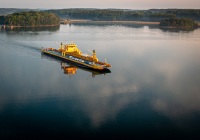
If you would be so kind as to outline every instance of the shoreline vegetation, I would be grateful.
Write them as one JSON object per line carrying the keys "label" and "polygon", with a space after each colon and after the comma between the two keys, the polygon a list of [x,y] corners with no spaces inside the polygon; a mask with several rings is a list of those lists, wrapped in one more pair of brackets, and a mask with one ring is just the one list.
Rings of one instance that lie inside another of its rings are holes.
{"label": "shoreline vegetation", "polygon": [[60,24],[60,19],[56,14],[43,12],[30,11],[28,12],[15,13],[5,16],[1,16],[0,18],[0,22],[3,23],[2,26],[4,28],[8,28],[10,29],[24,27],[40,27],[55,26],[59,26]]}
{"label": "shoreline vegetation", "polygon": [[57,9],[47,10],[46,12],[54,13],[58,15],[60,18],[67,19],[87,19],[95,21],[101,20],[102,21],[142,21],[159,22],[164,19],[173,18],[190,18],[196,21],[200,21],[200,9],[157,9],[141,10],[121,9],[88,9],[76,8],[72,8],[70,9]]}
{"label": "shoreline vegetation", "polygon": [[[28,9],[22,12],[18,13],[12,13],[5,15],[2,13],[9,13],[9,9],[3,8],[0,8],[0,24],[4,28],[8,28],[13,29],[11,28],[30,27],[39,27],[58,26],[61,24],[85,23],[92,24],[130,24],[151,25],[155,25],[160,27],[171,28],[183,28],[200,27],[200,13],[200,9],[157,9],[141,10],[119,9],[83,9],[79,8],[69,9],[65,9],[39,10],[35,11]],[[17,11],[17,9],[10,9],[12,11]],[[192,22],[196,20],[198,22]],[[23,9],[18,9],[21,10]]]}

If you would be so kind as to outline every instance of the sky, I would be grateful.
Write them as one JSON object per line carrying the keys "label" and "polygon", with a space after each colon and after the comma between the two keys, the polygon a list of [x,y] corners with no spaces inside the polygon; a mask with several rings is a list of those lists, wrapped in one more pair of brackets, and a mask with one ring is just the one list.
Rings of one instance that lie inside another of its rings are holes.
{"label": "sky", "polygon": [[73,8],[102,8],[100,9],[107,8],[111,8],[130,9],[150,9],[155,8],[157,9],[162,8],[160,9],[169,8],[178,8],[185,9],[183,8],[194,9],[200,9],[200,0],[30,0],[0,0],[0,8],[31,8],[35,9],[39,8],[50,9],[54,9]]}

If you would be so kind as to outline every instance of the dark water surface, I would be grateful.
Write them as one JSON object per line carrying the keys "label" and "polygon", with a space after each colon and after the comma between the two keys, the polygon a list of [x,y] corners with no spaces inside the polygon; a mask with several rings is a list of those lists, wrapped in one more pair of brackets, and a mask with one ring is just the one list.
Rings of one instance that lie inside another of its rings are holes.
{"label": "dark water surface", "polygon": [[[143,26],[136,27],[120,25],[81,25],[61,25],[59,29],[49,30],[30,30],[0,31],[0,139],[47,139],[90,138],[94,139],[99,138],[106,139],[110,138],[123,139],[146,138],[160,138],[158,139],[179,138],[196,139],[200,138],[200,28],[193,31],[165,31],[155,27]],[[68,69],[61,68],[61,61],[40,54],[40,48],[51,46],[57,48],[60,42],[67,43],[71,41],[76,42],[79,48],[85,53],[91,53],[87,50],[96,50],[98,59],[104,61],[105,58],[112,66],[111,73],[99,73],[83,69],[68,65],[74,72],[74,74],[68,74]]]}

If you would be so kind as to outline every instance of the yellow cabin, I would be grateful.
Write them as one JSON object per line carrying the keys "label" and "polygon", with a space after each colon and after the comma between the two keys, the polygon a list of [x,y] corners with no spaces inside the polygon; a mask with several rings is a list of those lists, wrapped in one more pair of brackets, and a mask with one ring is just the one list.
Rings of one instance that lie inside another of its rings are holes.
{"label": "yellow cabin", "polygon": [[95,50],[93,50],[93,54],[92,56],[88,55],[82,55],[82,52],[78,49],[76,44],[74,43],[72,43],[64,45],[61,43],[59,50],[59,52],[61,52],[63,57],[64,56],[67,54],[70,55],[86,60],[93,62],[98,62],[98,57],[97,59],[96,54]]}

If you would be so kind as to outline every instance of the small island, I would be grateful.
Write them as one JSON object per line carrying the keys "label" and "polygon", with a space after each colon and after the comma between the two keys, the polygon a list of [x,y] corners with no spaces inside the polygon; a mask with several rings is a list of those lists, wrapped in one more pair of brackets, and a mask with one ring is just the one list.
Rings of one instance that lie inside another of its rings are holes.
{"label": "small island", "polygon": [[186,28],[184,29],[194,28],[198,27],[198,23],[197,23],[193,20],[189,18],[168,18],[170,19],[165,19],[160,21],[160,27],[169,28]]}
{"label": "small island", "polygon": [[28,12],[15,13],[5,16],[1,16],[0,18],[1,24],[2,24],[4,28],[24,27],[33,27],[50,26],[59,26],[60,24],[60,19],[56,14],[44,12],[32,11]]}

